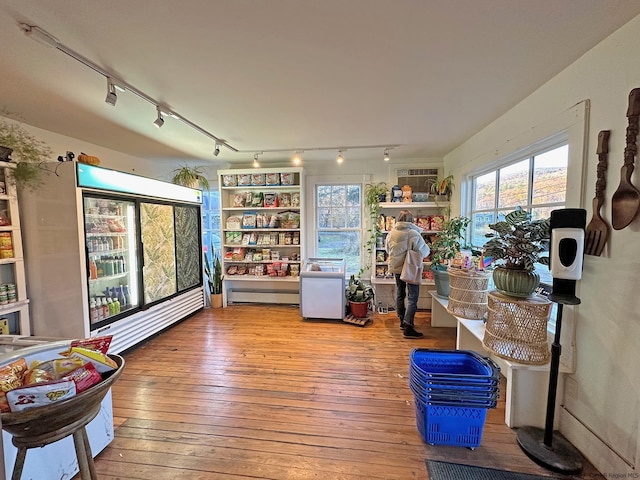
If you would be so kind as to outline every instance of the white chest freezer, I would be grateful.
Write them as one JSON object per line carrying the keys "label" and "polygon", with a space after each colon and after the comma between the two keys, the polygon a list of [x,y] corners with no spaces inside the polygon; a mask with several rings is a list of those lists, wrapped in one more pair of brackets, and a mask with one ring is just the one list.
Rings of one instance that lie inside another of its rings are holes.
{"label": "white chest freezer", "polygon": [[304,318],[345,319],[345,272],[346,267],[344,259],[330,258],[308,258],[303,264],[300,274],[300,300],[301,316]]}

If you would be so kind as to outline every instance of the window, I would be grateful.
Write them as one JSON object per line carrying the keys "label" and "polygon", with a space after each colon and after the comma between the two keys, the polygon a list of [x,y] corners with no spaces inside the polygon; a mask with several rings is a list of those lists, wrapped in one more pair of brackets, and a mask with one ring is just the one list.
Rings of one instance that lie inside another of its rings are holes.
{"label": "window", "polygon": [[316,188],[316,223],[317,237],[316,250],[318,258],[344,258],[346,263],[346,276],[359,273],[361,266],[361,185],[357,184],[329,185],[318,184]]}
{"label": "window", "polygon": [[[569,148],[566,143],[535,152],[525,158],[520,157],[498,168],[472,176],[471,243],[479,248],[487,241],[485,234],[489,232],[488,224],[504,219],[505,215],[519,206],[531,213],[533,219],[549,218],[552,210],[566,207]],[[547,267],[536,269],[544,283],[551,283],[552,278]]]}
{"label": "window", "polygon": [[221,243],[220,234],[221,230],[220,221],[220,199],[218,190],[211,190],[203,192],[202,217],[203,221],[203,246],[204,252],[209,252],[212,246],[219,252],[221,251]]}

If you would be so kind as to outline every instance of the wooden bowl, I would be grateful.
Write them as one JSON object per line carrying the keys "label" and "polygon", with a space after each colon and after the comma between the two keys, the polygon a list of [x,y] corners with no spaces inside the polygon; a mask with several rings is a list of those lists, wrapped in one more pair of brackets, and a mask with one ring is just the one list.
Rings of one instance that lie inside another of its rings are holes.
{"label": "wooden bowl", "polygon": [[14,437],[14,444],[23,440],[30,443],[37,438],[42,439],[42,446],[65,436],[90,422],[100,411],[102,401],[110,388],[118,378],[124,369],[125,362],[123,357],[113,354],[107,355],[119,365],[115,371],[106,373],[102,381],[71,398],[43,406],[26,409],[21,411],[1,414],[2,428]]}

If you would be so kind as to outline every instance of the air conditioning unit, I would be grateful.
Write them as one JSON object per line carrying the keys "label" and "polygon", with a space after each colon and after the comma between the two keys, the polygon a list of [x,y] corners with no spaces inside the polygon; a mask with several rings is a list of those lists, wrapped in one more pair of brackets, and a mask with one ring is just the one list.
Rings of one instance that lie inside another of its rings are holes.
{"label": "air conditioning unit", "polygon": [[412,193],[423,193],[427,194],[431,192],[431,185],[437,183],[441,169],[435,168],[417,168],[413,169],[396,169],[397,183],[401,188],[404,185],[409,185],[412,189]]}

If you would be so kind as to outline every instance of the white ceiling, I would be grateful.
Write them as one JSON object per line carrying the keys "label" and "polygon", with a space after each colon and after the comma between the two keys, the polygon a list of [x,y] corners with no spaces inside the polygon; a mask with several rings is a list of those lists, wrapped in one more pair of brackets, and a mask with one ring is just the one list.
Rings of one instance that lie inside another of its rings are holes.
{"label": "white ceiling", "polygon": [[[129,0],[0,0],[0,108],[29,124],[143,158],[160,159],[193,158],[201,161],[247,164],[255,152],[278,149],[291,151],[261,155],[262,162],[288,158],[295,149],[336,148],[332,150],[302,153],[306,162],[334,159],[339,147],[400,144],[391,151],[392,158],[438,159],[502,114],[640,12],[639,0]],[[25,37],[17,23],[36,25],[58,38],[60,42],[241,151],[236,153],[224,148],[216,159],[212,156],[213,140],[169,117],[162,129],[154,129],[155,107],[129,92],[119,93],[116,107],[105,104],[106,78],[59,51]],[[380,160],[384,148],[346,151],[345,156]]]}

